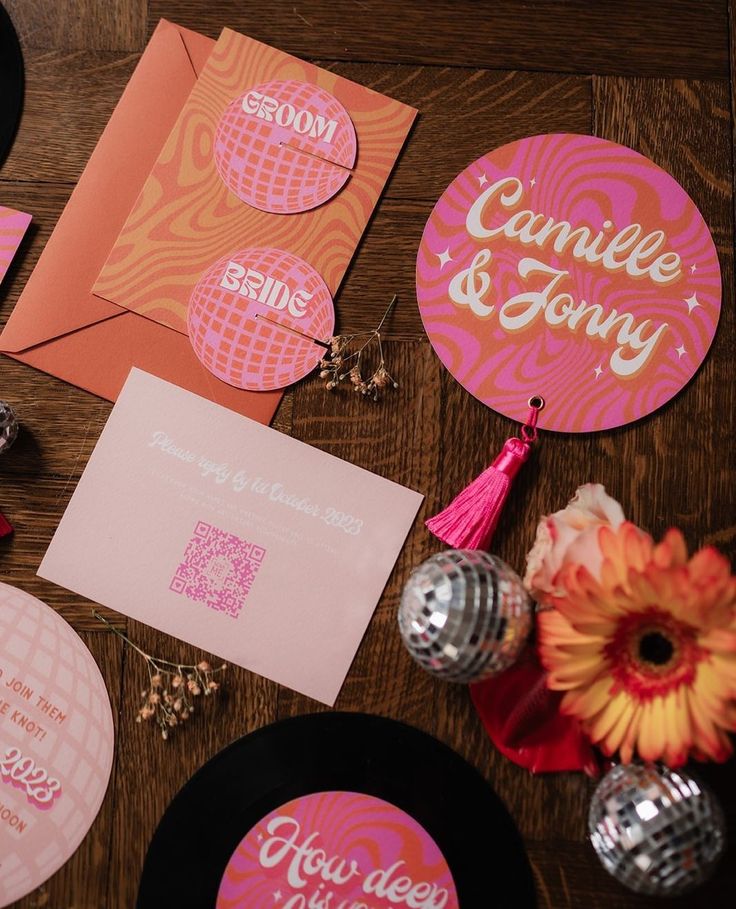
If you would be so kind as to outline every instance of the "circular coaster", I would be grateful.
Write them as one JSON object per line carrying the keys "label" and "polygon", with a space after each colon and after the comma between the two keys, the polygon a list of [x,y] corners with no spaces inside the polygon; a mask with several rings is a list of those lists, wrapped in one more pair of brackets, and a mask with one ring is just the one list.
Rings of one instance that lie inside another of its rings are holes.
{"label": "circular coaster", "polygon": [[602,430],[630,423],[660,408],[686,385],[703,361],[713,339],[720,314],[721,275],[715,246],[700,211],[680,185],[653,162],[628,148],[597,138],[577,134],[538,135],[506,145],[475,161],[453,181],[437,203],[425,227],[417,259],[417,296],[424,325],[433,347],[453,376],[475,397],[511,419],[524,421],[530,396],[540,395],[546,403],[537,420],[544,429],[574,432]]}
{"label": "circular coaster", "polygon": [[330,292],[320,275],[306,262],[293,254],[273,248],[250,248],[219,259],[203,276],[193,290],[188,307],[188,332],[195,353],[206,368],[221,380],[239,388],[261,391],[277,389],[296,382],[316,367],[325,350],[308,338],[325,341],[332,335],[334,324],[334,309]]}
{"label": "circular coaster", "polygon": [[18,39],[10,17],[0,3],[0,164],[2,164],[15,136],[23,100],[24,78],[23,60]]}
{"label": "circular coaster", "polygon": [[[505,807],[478,772],[446,746],[426,734],[404,724],[376,716],[331,712],[294,718],[265,727],[237,741],[206,763],[177,795],[164,814],[146,856],[136,909],[154,909],[161,906],[196,906],[200,909],[338,909],[342,907],[454,909],[487,905],[490,892],[495,906],[528,909],[536,905],[533,881],[522,842]],[[171,874],[181,858],[182,830],[205,830],[207,834],[187,857],[188,874]]]}
{"label": "circular coaster", "polygon": [[291,80],[266,82],[250,89],[231,102],[222,115],[215,132],[214,157],[217,170],[226,186],[243,201],[256,208],[270,213],[293,213],[311,209],[325,202],[337,193],[348,179],[356,158],[357,142],[354,126],[345,108],[333,95],[314,84]]}
{"label": "circular coaster", "polygon": [[42,884],[75,852],[98,814],[107,786],[112,766],[114,734],[110,703],[102,676],[90,652],[70,626],[52,609],[23,591],[0,582],[0,818],[0,906],[7,906]]}

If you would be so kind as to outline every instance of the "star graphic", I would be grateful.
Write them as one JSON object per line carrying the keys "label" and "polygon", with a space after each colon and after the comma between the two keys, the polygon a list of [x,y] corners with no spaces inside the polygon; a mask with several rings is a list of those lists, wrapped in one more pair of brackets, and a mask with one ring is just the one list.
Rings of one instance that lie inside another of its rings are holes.
{"label": "star graphic", "polygon": [[599,378],[603,371],[603,370],[600,363],[594,370],[594,371],[596,375],[596,380]]}
{"label": "star graphic", "polygon": [[692,264],[690,267],[690,271],[694,274],[696,272],[697,268],[696,264]]}
{"label": "star graphic", "polygon": [[280,902],[282,898],[282,894],[280,890],[277,890],[272,893],[275,903],[276,903]]}
{"label": "star graphic", "polygon": [[533,187],[534,187],[536,183],[536,179],[535,178],[531,178],[530,182],[530,186]]}
{"label": "star graphic", "polygon": [[682,357],[686,352],[685,346],[681,344],[680,347],[676,348],[675,349],[678,355],[678,359]]}
{"label": "star graphic", "polygon": [[697,299],[697,294],[693,293],[691,297],[684,300],[684,301],[688,307],[689,314],[691,314],[694,308],[700,307],[699,301]]}
{"label": "star graphic", "polygon": [[439,258],[440,264],[440,270],[450,261],[452,261],[452,257],[450,254],[449,246],[444,252],[434,254]]}
{"label": "star graphic", "polygon": [[258,833],[257,838],[257,839],[260,844],[263,840],[263,835],[262,833]]}
{"label": "star graphic", "polygon": [[478,179],[479,184],[481,187],[485,185],[488,181],[487,182],[487,177],[485,173],[482,173]]}

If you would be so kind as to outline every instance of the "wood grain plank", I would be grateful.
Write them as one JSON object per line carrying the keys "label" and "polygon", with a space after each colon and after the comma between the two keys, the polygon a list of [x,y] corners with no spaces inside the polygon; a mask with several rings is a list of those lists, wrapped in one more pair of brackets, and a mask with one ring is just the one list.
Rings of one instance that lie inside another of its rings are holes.
{"label": "wood grain plank", "polygon": [[420,113],[385,195],[392,200],[425,200],[434,203],[454,177],[474,160],[494,148],[534,133],[590,131],[592,98],[590,78],[585,76],[562,76],[539,72],[514,72],[465,67],[455,68],[428,66],[390,66],[371,64],[325,63],[326,69],[415,107]]}
{"label": "wood grain plank", "polygon": [[76,183],[129,79],[141,54],[120,51],[48,50],[33,49],[25,51],[26,86],[23,112],[15,141],[0,173],[3,180],[19,180],[37,183],[43,181]]}
{"label": "wood grain plank", "polygon": [[[76,909],[98,909],[105,905],[114,811],[114,796],[112,782],[108,789],[100,811],[88,834],[72,857],[42,886],[14,904],[10,909],[55,909],[72,906]],[[122,682],[122,645],[118,639],[105,633],[81,633],[82,639],[93,655],[101,671],[110,697],[117,744],[111,779],[115,778],[116,768],[121,753],[119,719]]]}
{"label": "wood grain plank", "polygon": [[351,3],[275,0],[266,8],[225,0],[210,6],[198,0],[149,0],[149,29],[161,16],[216,37],[224,25],[296,55],[324,59],[347,59],[393,63],[434,63],[464,66],[470,60],[485,68],[541,70],[565,72],[728,78],[727,14],[725,1],[709,0],[694,4],[686,0],[653,0],[648,4],[625,0],[590,3],[585,0],[549,0],[543,3],[520,3],[516,0],[502,0],[480,5],[470,0],[409,0],[398,7],[388,0],[355,0]]}
{"label": "wood grain plank", "polygon": [[[436,200],[450,179],[474,158],[496,146],[534,132],[589,132],[591,99],[590,78],[573,76],[561,77],[545,73],[512,73],[469,68],[448,69],[429,66],[393,66],[315,61],[340,75],[418,108],[420,119],[408,142],[403,159],[388,187],[389,194],[396,198]],[[0,174],[3,180],[76,182],[139,59],[139,54],[118,52],[42,50],[26,52],[27,85],[24,111],[15,144]]]}
{"label": "wood grain plank", "polygon": [[[728,906],[733,886],[733,867],[736,851],[731,844],[712,879],[693,892],[681,897],[664,901],[660,898],[638,895],[625,888],[609,875],[599,863],[590,843],[571,843],[561,838],[551,837],[547,839],[527,842],[527,849],[537,885],[539,909],[649,909],[664,905],[673,909],[713,909]],[[586,810],[587,806],[580,806],[581,810]]]}
{"label": "wood grain plank", "polygon": [[46,48],[109,50],[141,50],[145,41],[146,31],[147,0],[107,0],[103,3],[93,0],[4,0],[4,5],[12,19],[24,50],[31,47]]}
{"label": "wood grain plank", "polygon": [[[693,381],[662,410],[634,426],[605,436],[595,436],[595,444],[607,462],[607,473],[613,469],[625,509],[632,519],[659,536],[673,523],[682,527],[691,548],[715,541],[731,558],[735,554],[734,493],[735,466],[729,450],[734,431],[734,402],[733,363],[736,339],[736,319],[733,308],[732,183],[728,87],[717,83],[621,79],[594,79],[596,130],[601,136],[625,143],[655,160],[678,180],[696,202],[712,232],[721,263],[724,289],[720,323],[711,351]],[[667,112],[667,116],[647,118],[636,115],[641,110]]]}
{"label": "wood grain plank", "polygon": [[[110,909],[129,909],[134,905],[145,854],[161,815],[181,787],[204,762],[232,741],[276,719],[277,685],[237,667],[229,666],[223,680],[223,691],[212,699],[197,701],[197,709],[184,726],[174,731],[165,742],[155,726],[135,722],[142,691],[148,687],[148,676],[144,661],[126,647],[125,667],[120,726],[123,746],[119,751],[111,798],[115,806],[111,856],[105,901],[95,905]],[[214,666],[222,661],[132,620],[129,631],[131,639],[145,651],[166,659],[194,663],[205,657]],[[197,836],[207,836],[207,831],[182,831],[184,856],[189,848],[197,849]],[[185,858],[181,869],[171,869],[173,873],[187,873]],[[85,893],[82,887],[67,893]]]}

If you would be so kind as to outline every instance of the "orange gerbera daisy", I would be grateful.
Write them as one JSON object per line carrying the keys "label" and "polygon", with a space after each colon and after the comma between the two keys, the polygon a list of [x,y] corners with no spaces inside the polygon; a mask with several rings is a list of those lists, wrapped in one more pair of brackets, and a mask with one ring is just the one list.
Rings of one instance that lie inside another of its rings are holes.
{"label": "orange gerbera daisy", "polygon": [[555,577],[555,593],[545,598],[538,618],[540,658],[548,672],[548,687],[565,692],[561,706],[562,712],[576,717],[590,737],[608,756],[619,752],[621,760],[628,763],[636,752],[644,760],[663,760],[670,766],[682,765],[690,754],[699,759],[725,760],[733,750],[726,732],[736,730],[736,581],[725,558],[712,547],[702,549],[689,560],[681,532],[671,529],[659,545],[631,523],[623,523],[615,530],[607,525],[599,529],[599,543],[603,558],[598,581],[584,565],[567,565]]}

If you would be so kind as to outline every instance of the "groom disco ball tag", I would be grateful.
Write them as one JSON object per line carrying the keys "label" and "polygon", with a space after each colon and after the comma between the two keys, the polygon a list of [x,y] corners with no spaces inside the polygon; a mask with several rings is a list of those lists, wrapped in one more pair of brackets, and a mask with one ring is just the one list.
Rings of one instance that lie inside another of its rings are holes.
{"label": "groom disco ball tag", "polygon": [[266,82],[250,88],[230,103],[223,113],[216,130],[214,149],[215,164],[223,183],[241,200],[262,211],[279,214],[301,212],[317,207],[335,195],[348,180],[357,155],[357,140],[354,125],[344,106],[333,95],[317,85],[296,80]]}
{"label": "groom disco ball tag", "polygon": [[546,402],[537,422],[544,429],[568,432],[596,431],[624,425],[655,411],[680,391],[700,367],[713,340],[720,314],[721,278],[716,249],[704,219],[684,189],[664,170],[633,150],[599,138],[567,134],[538,135],[503,146],[476,160],[453,181],[436,205],[425,227],[417,259],[417,295],[424,326],[438,357],[462,386],[489,407],[515,420],[524,420],[531,396],[540,395]]}

